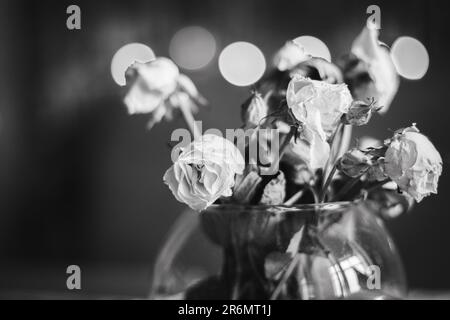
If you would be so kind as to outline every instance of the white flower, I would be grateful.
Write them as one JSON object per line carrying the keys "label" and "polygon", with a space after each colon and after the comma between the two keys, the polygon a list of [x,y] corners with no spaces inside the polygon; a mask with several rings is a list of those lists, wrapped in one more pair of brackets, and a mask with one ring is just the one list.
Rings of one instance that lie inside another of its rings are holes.
{"label": "white flower", "polygon": [[242,174],[245,166],[244,160],[239,150],[229,141],[221,137],[212,134],[202,135],[201,140],[196,140],[186,147],[181,149],[181,152],[172,167],[167,170],[163,178],[178,201],[185,203],[193,209],[199,211],[203,210],[215,202],[218,198],[231,196],[236,174]]}
{"label": "white flower", "polygon": [[197,105],[206,105],[207,101],[198,91],[192,80],[185,75],[180,73],[176,65],[169,59],[161,57],[146,64],[136,63],[127,70],[128,78],[131,78],[131,84],[125,97],[124,102],[127,107],[129,114],[150,114],[149,121],[147,127],[150,129],[164,118],[171,121],[175,112],[181,108],[194,112],[198,111]]}
{"label": "white flower", "polygon": [[420,133],[418,129],[414,126],[397,132],[389,142],[388,148],[385,155],[385,174],[395,182],[401,190],[409,194],[418,202],[432,193],[437,193],[438,180],[442,172],[442,159],[439,153],[427,137]]}
{"label": "white flower", "polygon": [[321,81],[311,80],[295,73],[288,86],[286,97],[288,105],[293,115],[301,124],[301,132],[300,139],[294,140],[291,146],[291,151],[305,161],[311,169],[317,169],[323,167],[326,163],[330,154],[330,147],[327,141],[334,133],[341,120],[343,114],[347,112],[352,102],[352,98],[350,93],[345,84],[331,84]]}
{"label": "white flower", "polygon": [[127,106],[129,114],[146,113],[154,112],[162,103],[166,99],[176,90],[178,84],[179,72],[178,67],[169,59],[161,57],[147,63],[136,63],[126,72],[132,76],[132,83],[127,94],[124,99],[125,105]]}
{"label": "white flower", "polygon": [[352,98],[350,92],[345,84],[331,84],[320,81],[312,80],[299,75],[294,75],[289,84],[287,91],[287,101],[288,105],[296,119],[302,123],[304,127],[314,132],[320,139],[325,140],[332,136],[340,122],[343,114],[347,113],[352,102]]}
{"label": "white flower", "polygon": [[383,113],[387,111],[398,89],[399,83],[399,78],[389,52],[385,47],[381,46],[378,40],[378,32],[376,28],[369,28],[366,26],[358,37],[353,41],[351,52],[364,63],[368,73],[372,81],[368,83],[354,86],[354,91],[355,99],[364,100],[368,98],[375,98],[382,109],[379,111]]}
{"label": "white flower", "polygon": [[276,68],[280,71],[285,71],[291,69],[300,63],[307,60],[312,57],[306,53],[305,48],[300,44],[294,41],[289,41],[285,43],[285,44],[275,55],[273,59],[273,63]]}

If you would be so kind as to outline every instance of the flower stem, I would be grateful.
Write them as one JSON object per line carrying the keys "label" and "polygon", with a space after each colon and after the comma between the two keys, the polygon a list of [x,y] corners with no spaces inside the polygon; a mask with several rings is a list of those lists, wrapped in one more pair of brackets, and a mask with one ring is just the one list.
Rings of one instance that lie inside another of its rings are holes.
{"label": "flower stem", "polygon": [[348,296],[350,290],[350,286],[345,272],[342,267],[338,259],[334,255],[330,249],[325,245],[317,233],[315,239],[316,243],[325,256],[329,261],[331,265],[334,270],[336,277],[337,275],[338,282],[341,288],[341,293],[343,297]]}
{"label": "flower stem", "polygon": [[195,120],[189,107],[190,106],[188,106],[184,104],[180,104],[180,109],[182,113],[184,119],[189,129],[195,140],[201,136],[201,133],[195,122]]}
{"label": "flower stem", "polygon": [[335,163],[325,182],[319,196],[319,203],[323,203],[324,202],[327,191],[337,170],[337,166]]}
{"label": "flower stem", "polygon": [[317,204],[319,203],[320,196],[319,195],[314,187],[310,185],[307,185],[306,187],[312,194],[314,198],[314,203]]}
{"label": "flower stem", "polygon": [[305,190],[303,189],[296,193],[286,201],[282,204],[286,206],[291,206],[303,196]]}
{"label": "flower stem", "polygon": [[346,125],[343,129],[341,140],[338,152],[336,153],[338,159],[340,157],[349,149],[352,135],[353,128],[354,127],[350,125]]}
{"label": "flower stem", "polygon": [[292,138],[295,134],[297,130],[295,127],[291,127],[291,128],[289,132],[286,136],[281,145],[279,150],[279,154],[278,159],[274,160],[277,162],[278,168],[282,157],[284,154]]}
{"label": "flower stem", "polygon": [[331,139],[330,154],[324,168],[324,175],[326,175],[327,174],[329,169],[330,163],[334,163],[338,154],[339,150],[341,146],[340,145],[342,142],[342,136],[345,128],[343,123],[341,121],[333,134]]}
{"label": "flower stem", "polygon": [[282,278],[271,295],[270,300],[276,300],[278,297],[287,281],[295,269],[295,267],[299,264],[300,260],[300,255],[297,253],[293,258],[288,266],[286,271],[284,273]]}

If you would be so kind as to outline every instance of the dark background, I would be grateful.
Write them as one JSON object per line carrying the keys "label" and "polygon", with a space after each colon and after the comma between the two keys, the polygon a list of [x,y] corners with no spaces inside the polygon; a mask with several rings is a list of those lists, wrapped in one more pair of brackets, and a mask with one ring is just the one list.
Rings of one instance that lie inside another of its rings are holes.
{"label": "dark background", "polygon": [[[82,269],[84,291],[93,294],[144,295],[148,289],[152,262],[169,228],[185,207],[176,201],[162,182],[163,174],[170,164],[170,151],[167,146],[172,130],[183,125],[181,120],[158,125],[151,131],[145,130],[146,116],[128,116],[122,102],[123,90],[113,82],[110,73],[111,58],[117,49],[130,41],[149,44],[158,56],[167,56],[170,39],[177,30],[188,25],[200,25],[212,31],[218,43],[218,51],[231,42],[242,40],[252,42],[261,48],[268,60],[285,41],[300,35],[314,35],[328,44],[334,60],[348,51],[352,41],[365,23],[368,1],[255,1],[168,1],[14,1],[0,0],[0,290],[10,294],[24,292],[61,292],[65,290],[66,266],[77,263]],[[439,187],[439,195],[428,198],[411,212],[388,224],[405,263],[409,283],[412,288],[441,290],[450,289],[450,214],[448,205],[450,186],[448,166],[450,159],[449,142],[449,67],[450,11],[447,1],[376,1],[381,9],[381,40],[390,46],[398,36],[407,35],[420,39],[430,54],[430,67],[425,77],[419,81],[402,80],[399,91],[387,116],[377,118],[357,133],[385,139],[395,129],[416,122],[421,130],[431,138],[444,158],[444,170]],[[248,89],[235,87],[227,83],[219,74],[216,58],[202,71],[187,72],[214,107],[197,115],[206,128],[232,128],[239,125],[239,105],[248,96]],[[82,30],[70,32],[66,27],[66,7],[71,4],[80,5],[82,14]],[[203,256],[200,244],[191,254],[193,260]]]}

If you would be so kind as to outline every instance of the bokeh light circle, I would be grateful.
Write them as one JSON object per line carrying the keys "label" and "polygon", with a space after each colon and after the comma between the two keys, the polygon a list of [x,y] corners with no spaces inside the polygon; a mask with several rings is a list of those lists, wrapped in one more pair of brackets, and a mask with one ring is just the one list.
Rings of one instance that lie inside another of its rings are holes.
{"label": "bokeh light circle", "polygon": [[122,86],[126,85],[125,73],[129,66],[136,62],[145,63],[151,61],[155,59],[155,55],[151,48],[144,44],[138,43],[130,43],[120,48],[114,55],[111,62],[111,73],[114,80],[118,85]]}
{"label": "bokeh light circle", "polygon": [[330,62],[331,62],[331,55],[329,50],[327,46],[324,42],[317,38],[312,36],[302,36],[295,38],[293,41],[302,45],[305,49],[306,53],[307,53],[315,57],[320,57]]}
{"label": "bokeh light circle", "polygon": [[189,26],[178,31],[173,37],[170,43],[169,49],[169,53],[172,59],[182,68],[190,70],[197,70],[202,68],[209,64],[214,57],[216,52],[216,41],[213,35],[209,31],[202,27],[196,26]]}
{"label": "bokeh light circle", "polygon": [[407,79],[414,80],[421,79],[427,72],[429,65],[429,55],[424,45],[417,39],[410,37],[403,36],[396,39],[391,49],[391,57],[399,75]]}
{"label": "bokeh light circle", "polygon": [[264,74],[266,67],[266,63],[264,55],[258,47],[248,42],[244,42],[235,42],[224,48],[219,57],[219,69],[223,77],[232,84],[238,86],[248,86],[258,81]]}

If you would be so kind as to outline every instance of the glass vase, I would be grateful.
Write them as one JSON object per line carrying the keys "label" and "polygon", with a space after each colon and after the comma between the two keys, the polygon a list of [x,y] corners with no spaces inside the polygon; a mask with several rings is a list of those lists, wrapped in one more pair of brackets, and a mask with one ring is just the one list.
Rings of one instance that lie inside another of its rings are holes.
{"label": "glass vase", "polygon": [[205,238],[221,250],[222,254],[221,269],[214,273],[206,274],[183,290],[182,297],[187,299],[380,299],[403,298],[406,292],[406,283],[402,263],[395,246],[381,219],[371,211],[367,202],[337,202],[317,205],[275,206],[214,205],[199,214],[198,230],[205,234]]}

